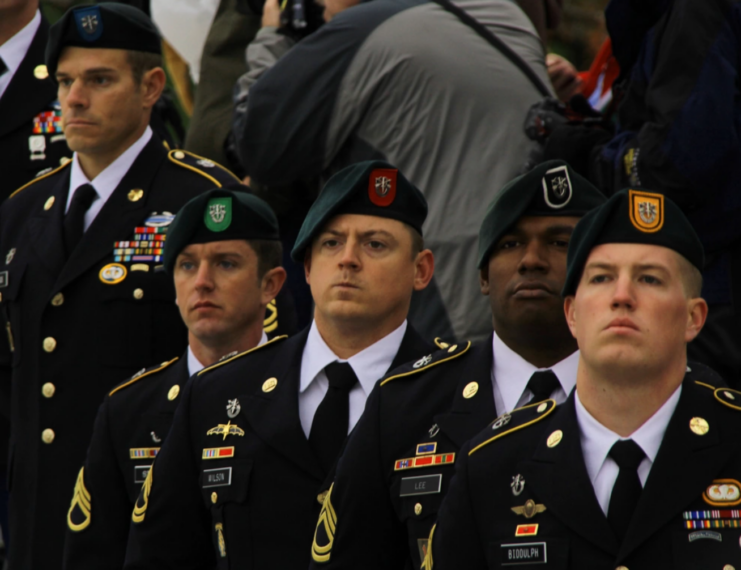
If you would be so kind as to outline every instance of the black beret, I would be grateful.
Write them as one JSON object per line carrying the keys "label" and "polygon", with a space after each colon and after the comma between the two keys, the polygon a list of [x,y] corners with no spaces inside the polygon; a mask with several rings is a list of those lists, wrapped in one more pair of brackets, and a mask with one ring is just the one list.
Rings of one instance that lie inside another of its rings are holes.
{"label": "black beret", "polygon": [[704,248],[693,228],[679,207],[670,199],[659,193],[641,190],[624,189],[614,195],[604,204],[581,219],[577,225],[570,240],[567,257],[567,275],[562,293],[564,297],[575,294],[586,262],[591,251],[596,246],[609,243],[645,244],[662,246],[676,251],[702,272],[704,264]]}
{"label": "black beret", "polygon": [[522,216],[582,216],[607,200],[599,190],[562,160],[552,160],[540,164],[530,171],[510,181],[490,204],[484,218],[479,235],[479,269],[486,265],[494,248],[499,241],[517,222]]}
{"label": "black beret", "polygon": [[105,2],[99,4],[77,6],[69,9],[49,30],[49,38],[46,48],[45,60],[50,76],[54,79],[59,57],[64,47],[69,46],[88,48],[107,48],[147,52],[161,54],[161,36],[156,26],[146,14],[137,8],[122,3]]}
{"label": "black beret", "polygon": [[212,189],[192,199],[184,205],[168,228],[163,255],[163,264],[166,270],[172,274],[177,256],[187,245],[230,240],[279,240],[279,230],[277,217],[265,201],[249,193],[247,187],[236,183],[230,186]]}
{"label": "black beret", "polygon": [[420,233],[428,212],[427,203],[420,190],[407,180],[397,168],[383,161],[365,161],[347,167],[336,174],[329,180],[310,209],[303,223],[291,254],[293,259],[298,262],[302,262],[305,249],[310,246],[312,240],[332,217],[342,214],[360,214],[394,219],[406,223]]}

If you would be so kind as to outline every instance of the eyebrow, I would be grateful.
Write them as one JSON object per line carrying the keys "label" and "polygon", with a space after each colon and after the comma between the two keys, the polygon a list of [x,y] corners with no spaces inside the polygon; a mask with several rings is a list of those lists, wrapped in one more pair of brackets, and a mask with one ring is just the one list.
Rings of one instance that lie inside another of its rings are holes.
{"label": "eyebrow", "polygon": [[[360,237],[370,237],[376,235],[381,235],[392,239],[396,239],[394,235],[389,232],[385,230],[379,230],[373,229],[360,233]],[[336,230],[328,229],[324,231],[323,230],[322,234],[329,234],[335,236],[343,236],[347,233]]]}
{"label": "eyebrow", "polygon": [[[646,263],[648,264],[638,264],[631,266],[635,269],[638,269],[639,271],[656,270],[666,273],[670,272],[666,266],[658,264]],[[618,265],[604,262],[592,262],[585,265],[585,270],[592,269],[615,270]]]}
{"label": "eyebrow", "polygon": [[[558,224],[549,226],[543,230],[542,234],[549,235],[566,234],[571,235],[574,230],[574,226],[566,224]],[[503,234],[502,238],[511,237],[511,236],[520,237],[526,235],[526,233],[521,227],[514,227]]]}
{"label": "eyebrow", "polygon": [[[103,73],[116,73],[117,71],[116,69],[107,67],[98,67],[84,70],[80,75],[91,75]],[[63,78],[70,77],[68,73],[58,71],[55,75],[58,78]]]}

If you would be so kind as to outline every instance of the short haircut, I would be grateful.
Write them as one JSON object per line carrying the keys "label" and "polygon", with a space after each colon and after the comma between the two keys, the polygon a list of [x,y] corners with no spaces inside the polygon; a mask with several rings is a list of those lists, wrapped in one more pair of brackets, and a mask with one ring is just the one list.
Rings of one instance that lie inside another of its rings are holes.
{"label": "short haircut", "polygon": [[417,255],[424,250],[424,240],[421,234],[414,228],[408,224],[404,224],[408,230],[412,239],[412,246],[411,248],[412,260],[415,260]]}
{"label": "short haircut", "polygon": [[261,280],[269,270],[282,266],[283,250],[281,242],[276,240],[246,240],[248,244],[254,251],[257,257],[258,264],[257,271],[258,280]]}
{"label": "short haircut", "polygon": [[127,59],[132,71],[132,75],[136,84],[140,86],[144,74],[152,69],[159,67],[163,67],[163,59],[160,54],[131,50],[126,50]]}
{"label": "short haircut", "polygon": [[701,297],[703,282],[703,278],[700,270],[681,254],[675,252],[677,257],[681,280],[685,295],[688,299]]}

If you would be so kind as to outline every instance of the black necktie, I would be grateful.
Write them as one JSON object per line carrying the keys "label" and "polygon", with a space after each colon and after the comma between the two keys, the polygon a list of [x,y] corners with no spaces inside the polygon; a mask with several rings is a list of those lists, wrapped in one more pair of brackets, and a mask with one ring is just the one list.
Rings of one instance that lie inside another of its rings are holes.
{"label": "black necktie", "polygon": [[65,249],[68,258],[82,238],[84,231],[84,217],[86,212],[94,200],[97,196],[95,189],[89,184],[83,184],[76,189],[72,198],[69,209],[65,215],[64,224],[64,235]]}
{"label": "black necktie", "polygon": [[351,366],[347,363],[333,362],[324,369],[329,381],[328,389],[314,416],[310,432],[309,441],[326,473],[329,471],[337,458],[348,432],[349,418],[349,392],[358,380]]}
{"label": "black necktie", "polygon": [[0,56],[0,76],[2,76],[7,70],[8,72],[8,68],[3,59]]}
{"label": "black necktie", "polygon": [[621,542],[624,538],[642,491],[642,486],[637,471],[638,466],[646,455],[639,445],[632,440],[624,440],[615,443],[609,453],[619,467],[619,473],[611,493],[607,516],[610,524]]}
{"label": "black necktie", "polygon": [[550,370],[544,371],[536,371],[531,377],[528,382],[527,387],[532,393],[533,397],[530,402],[531,403],[539,402],[550,398],[553,391],[554,391],[561,386],[555,374]]}

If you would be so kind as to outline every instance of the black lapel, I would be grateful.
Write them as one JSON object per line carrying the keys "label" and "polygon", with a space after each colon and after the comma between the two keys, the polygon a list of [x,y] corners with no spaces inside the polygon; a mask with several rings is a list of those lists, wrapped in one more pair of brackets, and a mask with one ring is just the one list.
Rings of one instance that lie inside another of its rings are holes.
{"label": "black lapel", "polygon": [[280,356],[274,360],[274,365],[264,372],[265,379],[276,378],[278,383],[275,389],[266,393],[261,391],[251,394],[242,395],[238,398],[242,406],[242,412],[259,438],[286,458],[314,477],[320,482],[324,480],[325,474],[318,463],[301,426],[298,410],[298,400],[302,354],[308,337],[309,327],[297,335],[285,341],[279,349]]}
{"label": "black lapel", "polygon": [[[618,558],[623,559],[638,547],[672,518],[679,520],[680,515],[687,505],[698,498],[738,448],[737,434],[724,434],[719,421],[714,423],[713,418],[718,417],[713,409],[714,401],[701,392],[709,389],[696,385],[690,375],[686,375],[680,400],[667,428],[663,441],[649,475],[631,524],[621,547]],[[710,429],[705,435],[695,435],[690,428],[690,420],[696,417],[703,418],[709,423]]]}
{"label": "black lapel", "polygon": [[[154,134],[151,139],[141,152],[99,213],[68,260],[55,286],[55,290],[59,290],[81,275],[102,258],[112,254],[115,240],[128,239],[138,224],[143,224],[154,179],[162,161],[166,159],[167,153],[160,139]],[[143,196],[137,201],[129,201],[128,194],[133,189],[143,190]]]}
{"label": "black lapel", "polygon": [[[453,404],[448,412],[435,417],[434,421],[446,435],[460,448],[468,440],[484,428],[497,417],[497,413],[493,396],[491,376],[493,357],[491,336],[488,341],[474,344],[470,349],[470,353],[463,356],[463,367],[457,368],[455,373],[458,378]],[[476,381],[479,385],[478,392],[470,399],[463,396],[464,389],[469,383]]]}
{"label": "black lapel", "polygon": [[[524,462],[520,467],[528,487],[542,504],[555,516],[576,533],[613,556],[618,552],[618,542],[597,500],[585,466],[581,447],[580,434],[575,408],[575,391],[572,392],[567,401],[555,411],[552,419],[542,435],[542,439],[531,461]],[[556,430],[560,430],[564,433],[561,443],[550,449],[546,443],[548,436]]]}
{"label": "black lapel", "polygon": [[423,339],[412,325],[408,323],[404,336],[397,352],[390,366],[389,371],[394,369],[408,362],[417,360],[422,357],[434,351],[435,347],[430,343]]}
{"label": "black lapel", "polygon": [[25,123],[31,123],[34,116],[44,110],[49,104],[55,100],[57,90],[55,84],[48,78],[41,80],[34,76],[35,67],[44,63],[44,55],[49,26],[43,17],[27,53],[0,100],[0,116],[4,118],[0,123],[0,137],[14,130]]}
{"label": "black lapel", "polygon": [[48,204],[50,198],[54,198],[52,206],[47,210],[40,206],[38,211],[28,221],[28,235],[37,254],[54,278],[58,276],[64,265],[65,259],[63,240],[63,223],[71,169],[69,165],[58,178],[50,193],[48,198],[44,198],[44,205]]}

